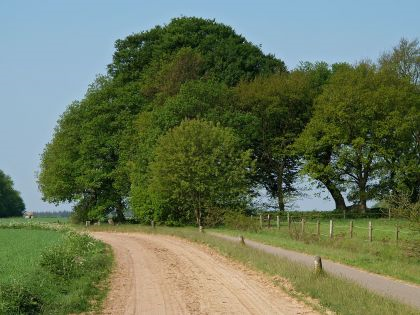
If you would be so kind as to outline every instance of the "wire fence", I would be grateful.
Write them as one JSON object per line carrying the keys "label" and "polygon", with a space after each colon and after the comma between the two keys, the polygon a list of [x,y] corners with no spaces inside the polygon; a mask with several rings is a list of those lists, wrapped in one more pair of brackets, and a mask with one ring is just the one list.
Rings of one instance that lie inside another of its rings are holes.
{"label": "wire fence", "polygon": [[381,220],[366,218],[367,217],[352,219],[344,219],[341,213],[338,219],[336,214],[330,214],[330,217],[322,216],[321,218],[312,216],[293,216],[287,213],[284,215],[275,215],[271,214],[255,216],[251,216],[251,220],[258,220],[260,229],[276,229],[286,231],[290,234],[298,234],[302,236],[317,236],[319,239],[324,238],[335,239],[338,237],[342,238],[357,239],[371,242],[378,241],[397,241],[406,240],[415,238],[420,240],[420,233],[410,229],[407,222],[402,220]]}

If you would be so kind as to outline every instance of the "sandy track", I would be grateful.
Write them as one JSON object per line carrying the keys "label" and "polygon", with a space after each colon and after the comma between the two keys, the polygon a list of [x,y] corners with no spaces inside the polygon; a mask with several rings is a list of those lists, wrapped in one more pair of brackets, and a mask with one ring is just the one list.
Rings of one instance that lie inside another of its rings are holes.
{"label": "sandy track", "polygon": [[318,314],[307,306],[295,300],[254,272],[248,270],[234,263],[204,247],[171,236],[156,235],[98,232],[92,234],[97,238],[104,241],[112,246],[116,257],[116,269],[111,279],[111,288],[107,299],[105,303],[104,314],[238,314]]}

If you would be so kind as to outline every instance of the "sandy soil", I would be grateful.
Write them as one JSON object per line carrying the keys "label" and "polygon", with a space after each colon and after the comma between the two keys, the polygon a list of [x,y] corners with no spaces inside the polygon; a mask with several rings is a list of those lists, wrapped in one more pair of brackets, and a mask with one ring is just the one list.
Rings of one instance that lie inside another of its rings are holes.
{"label": "sandy soil", "polygon": [[256,314],[318,314],[307,306],[289,296],[260,275],[228,260],[205,247],[170,236],[156,235],[97,232],[92,234],[97,238],[106,242],[113,247],[116,259],[116,269],[111,279],[111,288],[105,305],[103,314]]}

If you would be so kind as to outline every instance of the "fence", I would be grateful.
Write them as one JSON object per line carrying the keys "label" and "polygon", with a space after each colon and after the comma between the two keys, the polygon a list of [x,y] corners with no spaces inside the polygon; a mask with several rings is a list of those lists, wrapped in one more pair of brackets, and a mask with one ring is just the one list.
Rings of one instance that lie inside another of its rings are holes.
{"label": "fence", "polygon": [[[379,224],[375,227],[375,221],[367,219],[362,220],[346,219],[319,219],[313,220],[303,217],[294,217],[289,212],[282,216],[273,214],[261,215],[255,217],[251,216],[251,220],[259,220],[260,229],[271,229],[284,230],[302,235],[308,235],[315,236],[321,239],[322,237],[332,239],[336,237],[345,237],[351,239],[356,237],[370,242],[377,240],[394,240],[397,242],[401,240],[401,236],[411,237],[414,233],[406,227],[398,224],[392,227],[389,223],[385,228]],[[420,234],[416,236],[420,238]]]}

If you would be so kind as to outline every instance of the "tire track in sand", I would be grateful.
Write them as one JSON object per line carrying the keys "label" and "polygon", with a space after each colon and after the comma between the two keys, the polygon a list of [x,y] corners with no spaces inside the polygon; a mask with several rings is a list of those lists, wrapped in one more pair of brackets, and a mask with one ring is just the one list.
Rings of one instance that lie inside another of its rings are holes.
{"label": "tire track in sand", "polygon": [[136,233],[121,233],[95,232],[93,236],[111,245],[114,251],[116,260],[116,268],[111,278],[111,288],[105,302],[103,314],[121,314],[125,315],[138,314],[318,314],[307,306],[291,297],[283,291],[264,281],[254,273],[205,248],[182,239],[161,235],[151,235]]}

